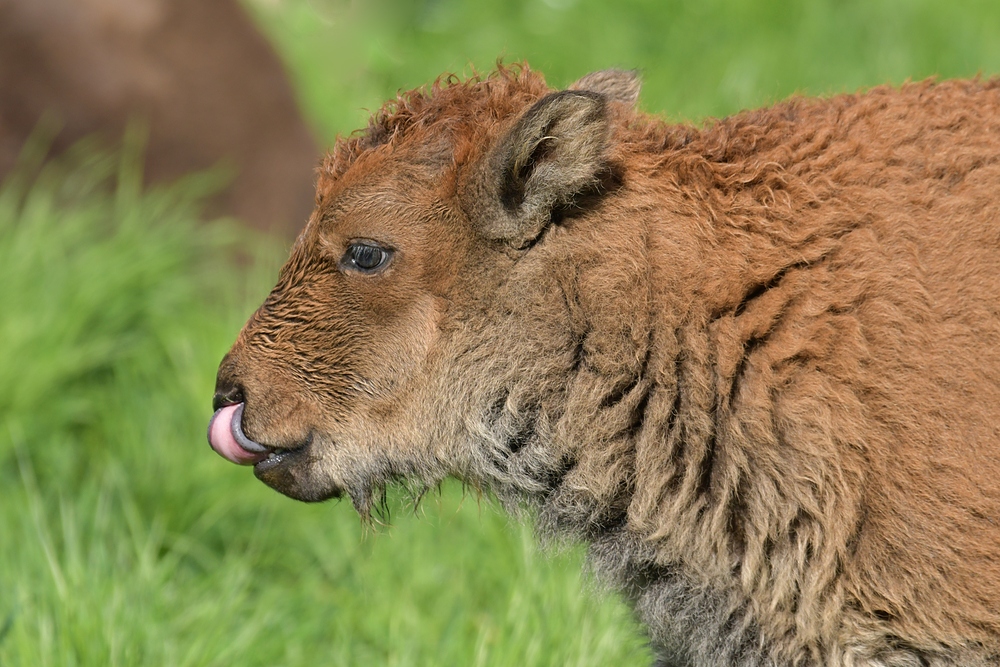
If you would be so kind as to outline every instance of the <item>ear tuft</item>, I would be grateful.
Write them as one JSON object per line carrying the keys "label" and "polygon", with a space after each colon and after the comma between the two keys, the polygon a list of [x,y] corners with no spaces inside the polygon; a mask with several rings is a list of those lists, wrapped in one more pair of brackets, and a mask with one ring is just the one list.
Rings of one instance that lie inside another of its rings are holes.
{"label": "ear tuft", "polygon": [[607,69],[591,73],[583,77],[569,87],[570,90],[589,91],[603,95],[612,101],[621,102],[633,107],[638,100],[641,84],[636,70]]}
{"label": "ear tuft", "polygon": [[527,110],[473,169],[468,180],[462,185],[460,196],[465,209],[485,237],[503,241],[516,248],[528,247],[550,223],[554,209],[570,204],[576,195],[596,185],[605,166],[604,156],[609,132],[605,96],[589,91],[560,91],[544,97]]}

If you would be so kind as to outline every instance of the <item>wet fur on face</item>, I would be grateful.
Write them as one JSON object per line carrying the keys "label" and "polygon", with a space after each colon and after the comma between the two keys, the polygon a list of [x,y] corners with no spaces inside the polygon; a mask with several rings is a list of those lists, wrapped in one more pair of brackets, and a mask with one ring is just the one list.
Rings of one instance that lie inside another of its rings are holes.
{"label": "wet fur on face", "polygon": [[[798,98],[698,127],[669,125],[634,109],[639,84],[631,72],[592,74],[565,91],[554,91],[525,66],[465,81],[448,78],[386,104],[364,132],[339,142],[320,169],[316,208],[270,296],[247,324],[220,368],[218,392],[244,401],[243,431],[286,457],[256,473],[279,491],[307,501],[346,494],[367,514],[386,484],[401,478],[432,486],[449,474],[492,492],[512,508],[530,507],[544,536],[587,541],[593,569],[630,599],[667,665],[987,666],[1000,664],[1000,307],[1000,89],[996,81],[927,82],[823,99]],[[391,250],[391,261],[371,275],[344,268],[344,254],[358,240]]]}

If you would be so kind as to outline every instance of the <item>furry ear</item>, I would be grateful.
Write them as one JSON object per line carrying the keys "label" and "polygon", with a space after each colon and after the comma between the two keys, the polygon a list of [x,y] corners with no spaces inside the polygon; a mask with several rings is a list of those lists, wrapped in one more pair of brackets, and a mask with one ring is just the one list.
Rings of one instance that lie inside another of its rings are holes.
{"label": "furry ear", "polygon": [[615,69],[608,69],[591,73],[583,77],[569,87],[570,90],[590,91],[601,94],[610,100],[621,102],[631,107],[635,105],[639,96],[641,85],[637,71],[633,70],[626,71]]}
{"label": "furry ear", "polygon": [[527,110],[473,169],[460,194],[463,206],[486,238],[503,241],[516,248],[524,248],[534,242],[551,221],[553,209],[570,204],[575,196],[598,183],[600,174],[605,168],[604,156],[609,130],[605,96],[591,91],[560,91],[544,97]]}

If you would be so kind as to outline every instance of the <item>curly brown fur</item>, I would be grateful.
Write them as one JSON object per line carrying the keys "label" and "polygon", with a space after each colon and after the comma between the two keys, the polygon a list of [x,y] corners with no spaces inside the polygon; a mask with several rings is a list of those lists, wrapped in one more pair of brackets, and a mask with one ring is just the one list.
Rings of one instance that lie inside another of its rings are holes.
{"label": "curly brown fur", "polygon": [[[524,66],[463,82],[450,78],[397,98],[374,116],[368,131],[338,143],[320,174],[316,209],[271,295],[249,322],[220,368],[218,394],[245,400],[245,434],[284,453],[283,463],[256,471],[264,481],[294,498],[317,500],[346,493],[366,512],[380,488],[394,479],[411,478],[432,485],[448,474],[493,491],[512,507],[534,507],[543,533],[588,541],[593,568],[630,598],[667,665],[835,665],[880,667],[1000,665],[1000,305],[1000,84],[994,81],[926,82],[825,99],[797,98],[698,127],[668,125],[631,108],[638,85],[630,72],[592,74],[568,91],[554,92]],[[369,276],[342,268],[344,251],[357,239],[375,241],[396,252],[388,266]]]}

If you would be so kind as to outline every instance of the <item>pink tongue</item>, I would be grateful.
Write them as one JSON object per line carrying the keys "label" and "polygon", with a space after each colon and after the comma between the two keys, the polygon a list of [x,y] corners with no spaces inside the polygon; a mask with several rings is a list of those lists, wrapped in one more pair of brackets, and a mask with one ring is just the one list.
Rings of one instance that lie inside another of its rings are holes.
{"label": "pink tongue", "polygon": [[233,433],[233,415],[242,404],[234,404],[222,408],[215,413],[210,422],[208,432],[208,437],[211,447],[220,455],[231,462],[241,465],[252,465],[266,458],[267,454],[247,451],[238,444]]}

